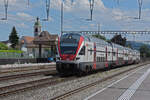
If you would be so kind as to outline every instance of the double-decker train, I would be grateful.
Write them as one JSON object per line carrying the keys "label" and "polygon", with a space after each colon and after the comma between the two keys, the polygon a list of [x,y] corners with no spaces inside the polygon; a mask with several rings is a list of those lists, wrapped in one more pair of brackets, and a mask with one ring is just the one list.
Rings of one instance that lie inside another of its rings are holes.
{"label": "double-decker train", "polygon": [[58,48],[57,46],[58,54],[59,56],[57,57],[56,66],[57,71],[61,74],[68,74],[73,73],[78,74],[83,73],[87,73],[91,71],[100,69],[105,68],[109,68],[115,66],[119,66],[123,65],[130,64],[138,63],[140,60],[140,52],[136,50],[133,50],[129,48],[118,45],[113,43],[109,43],[103,40],[93,37],[94,36],[78,33],[67,33],[58,38]]}

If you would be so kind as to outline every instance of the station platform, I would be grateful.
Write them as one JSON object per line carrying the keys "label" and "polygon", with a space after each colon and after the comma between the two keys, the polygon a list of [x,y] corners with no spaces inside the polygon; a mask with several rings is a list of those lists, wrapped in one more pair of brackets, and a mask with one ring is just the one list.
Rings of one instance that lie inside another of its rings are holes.
{"label": "station platform", "polygon": [[117,82],[112,83],[108,86],[100,90],[86,98],[84,99],[87,100],[150,100],[150,64],[143,66],[132,73],[128,74],[130,75],[125,76],[119,80],[115,81]]}

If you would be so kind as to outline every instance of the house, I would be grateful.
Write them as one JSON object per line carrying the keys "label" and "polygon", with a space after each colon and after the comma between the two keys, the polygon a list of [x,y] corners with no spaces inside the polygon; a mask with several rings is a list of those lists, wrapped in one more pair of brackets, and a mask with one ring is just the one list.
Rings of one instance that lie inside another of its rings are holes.
{"label": "house", "polygon": [[0,41],[2,43],[8,46],[9,48],[11,45],[11,44],[9,40],[5,41]]}

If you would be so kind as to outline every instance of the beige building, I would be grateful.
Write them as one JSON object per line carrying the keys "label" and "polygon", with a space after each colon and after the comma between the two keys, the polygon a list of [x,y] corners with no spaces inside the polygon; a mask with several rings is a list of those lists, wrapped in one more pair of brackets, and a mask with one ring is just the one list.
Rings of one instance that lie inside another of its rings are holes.
{"label": "beige building", "polygon": [[25,52],[24,54],[34,58],[40,58],[55,57],[56,52],[56,48],[58,35],[53,35],[46,31],[41,32],[41,27],[42,29],[40,22],[38,17],[34,25],[34,37],[27,36],[23,36],[20,40],[21,50]]}

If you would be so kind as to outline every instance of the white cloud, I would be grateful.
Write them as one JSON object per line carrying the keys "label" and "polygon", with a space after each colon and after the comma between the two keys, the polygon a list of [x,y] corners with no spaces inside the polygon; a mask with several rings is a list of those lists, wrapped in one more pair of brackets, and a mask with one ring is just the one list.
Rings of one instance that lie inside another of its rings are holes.
{"label": "white cloud", "polygon": [[22,19],[25,20],[29,20],[27,21],[33,20],[33,17],[30,15],[26,13],[22,12],[18,12],[16,15]]}
{"label": "white cloud", "polygon": [[[71,0],[65,0],[64,5],[65,12],[66,11],[72,11],[81,10],[85,10],[89,9],[89,0],[74,0],[74,2],[72,5]],[[94,9],[98,10],[102,10],[106,9],[106,8],[103,3],[102,0],[95,0],[95,4],[94,2],[95,8]],[[60,10],[62,0],[52,0],[51,3],[51,8],[57,9],[58,10],[59,9]]]}
{"label": "white cloud", "polygon": [[[8,11],[20,11],[18,10],[23,11],[25,8],[26,10],[26,2],[25,1],[27,0],[8,0]],[[4,10],[4,0],[0,0],[0,11]]]}
{"label": "white cloud", "polygon": [[20,23],[16,25],[17,27],[25,29],[23,28],[29,28],[28,25],[27,25],[24,23]]}

